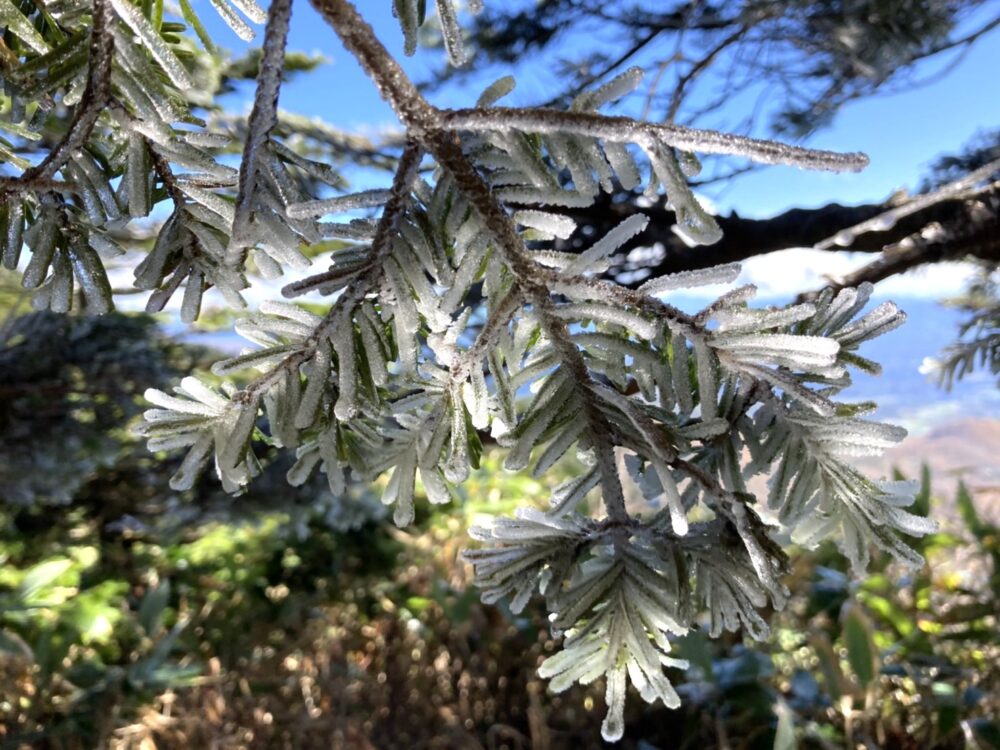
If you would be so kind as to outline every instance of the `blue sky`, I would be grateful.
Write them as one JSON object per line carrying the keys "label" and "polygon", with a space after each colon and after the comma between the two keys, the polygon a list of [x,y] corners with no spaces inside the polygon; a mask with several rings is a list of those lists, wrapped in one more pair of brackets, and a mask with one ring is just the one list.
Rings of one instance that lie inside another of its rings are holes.
{"label": "blue sky", "polygon": [[[899,187],[915,187],[930,162],[941,153],[957,150],[979,130],[1000,125],[1000,98],[995,78],[1000,68],[1000,28],[978,42],[955,67],[936,82],[905,93],[879,96],[850,104],[839,113],[832,126],[813,136],[808,145],[835,150],[860,150],[869,154],[872,164],[860,174],[839,175],[808,172],[786,167],[768,167],[735,180],[723,190],[712,190],[707,194],[721,211],[737,210],[742,216],[769,216],[791,206],[811,207],[834,201],[847,203],[882,200]],[[303,0],[295,4],[289,48],[322,54],[330,62],[282,89],[280,105],[285,109],[322,118],[344,129],[368,131],[395,126],[395,119],[362,72],[309,4]],[[363,0],[357,4],[390,51],[402,60],[402,37],[388,0]],[[531,104],[545,98],[556,83],[553,64],[519,71],[519,88],[509,98],[515,104]],[[194,5],[221,46],[236,50],[244,46],[217,17],[208,0],[193,0]],[[404,67],[418,80],[443,64],[443,50],[429,50],[404,60]],[[471,103],[487,80],[482,77],[465,90],[454,88],[433,94],[434,102],[455,107]],[[934,78],[935,73],[955,61],[953,53],[919,66],[918,78]],[[739,110],[723,113],[734,121],[744,114]],[[980,18],[996,10],[988,2]],[[735,98],[732,108],[747,106]],[[246,97],[232,103],[246,107]]]}

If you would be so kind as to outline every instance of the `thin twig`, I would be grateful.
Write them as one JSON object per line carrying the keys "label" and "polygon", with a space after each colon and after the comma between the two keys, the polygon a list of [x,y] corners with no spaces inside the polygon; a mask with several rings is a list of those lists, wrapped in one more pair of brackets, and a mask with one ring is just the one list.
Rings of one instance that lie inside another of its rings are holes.
{"label": "thin twig", "polygon": [[683,102],[686,87],[705,69],[712,63],[717,56],[729,46],[739,40],[748,32],[750,27],[744,25],[725,38],[703,56],[682,76],[677,80],[671,100],[671,104],[664,119],[667,122],[673,122]]}
{"label": "thin twig", "polygon": [[543,108],[530,109],[522,108],[493,107],[488,109],[462,109],[441,111],[443,126],[451,130],[478,132],[502,132],[521,131],[541,134],[567,133],[641,145],[665,144],[679,149],[704,153],[736,155],[767,164],[784,164],[806,168],[834,171],[859,171],[870,162],[865,154],[856,152],[842,153],[804,148],[774,141],[668,124],[649,123],[626,117],[610,116],[587,112],[567,111]]}
{"label": "thin twig", "polygon": [[231,249],[239,257],[231,264],[241,266],[246,256],[246,235],[251,213],[256,185],[259,154],[265,149],[270,133],[277,124],[277,107],[283,72],[286,46],[292,8],[292,0],[272,0],[268,13],[258,79],[253,108],[248,120],[248,130],[239,171],[239,188],[235,205]]}

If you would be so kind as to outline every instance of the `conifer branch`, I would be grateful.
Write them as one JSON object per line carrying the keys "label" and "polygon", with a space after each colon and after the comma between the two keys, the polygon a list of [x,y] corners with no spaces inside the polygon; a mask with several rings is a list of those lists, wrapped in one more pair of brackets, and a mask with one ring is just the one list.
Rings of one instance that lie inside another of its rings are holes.
{"label": "conifer branch", "polygon": [[[342,187],[330,169],[281,145],[276,105],[291,0],[278,0],[271,8],[257,91],[238,181],[163,124],[136,126],[150,142],[154,171],[201,241],[218,246],[219,216],[234,228],[231,248],[253,256],[259,269],[306,262],[297,246],[337,238],[328,270],[285,285],[283,295],[340,293],[324,317],[297,306],[269,302],[236,325],[239,333],[260,347],[214,365],[217,376],[253,367],[264,373],[227,399],[190,377],[171,396],[154,390],[142,429],[153,449],[189,448],[173,486],[187,488],[212,456],[228,492],[247,484],[256,471],[250,438],[262,407],[274,443],[297,453],[287,481],[300,485],[319,466],[335,495],[344,492],[345,467],[366,478],[390,472],[383,496],[400,526],[412,522],[418,475],[430,503],[443,503],[470,474],[485,429],[507,450],[504,467],[544,475],[575,445],[585,464],[578,476],[553,489],[549,511],[523,508],[472,535],[488,546],[469,552],[485,601],[508,597],[515,612],[539,589],[564,640],[563,651],[547,660],[540,671],[557,690],[604,675],[609,695],[604,738],[621,738],[626,683],[631,679],[647,701],[680,702],[661,669],[685,664],[668,656],[671,636],[687,633],[701,607],[709,611],[712,634],[740,627],[760,639],[768,629],[756,608],[785,603],[784,554],[769,536],[747,493],[743,476],[781,462],[784,480],[771,503],[795,523],[812,514],[823,521],[812,536],[828,534],[840,508],[845,548],[858,566],[858,540],[868,538],[911,564],[916,559],[893,534],[926,532],[928,525],[896,509],[907,500],[904,488],[880,489],[838,459],[851,451],[880,449],[900,437],[897,428],[844,417],[833,396],[849,383],[846,366],[877,367],[855,353],[858,344],[899,324],[903,315],[890,304],[859,317],[871,288],[822,293],[815,302],[778,309],[750,309],[753,287],[735,289],[692,316],[658,297],[676,289],[736,280],[736,264],[651,278],[634,289],[599,278],[619,250],[649,224],[641,213],[623,218],[574,256],[547,242],[574,237],[576,222],[546,206],[589,207],[599,193],[641,186],[654,198],[663,187],[681,233],[696,245],[716,242],[720,228],[692,194],[688,180],[699,168],[695,151],[836,171],[860,169],[867,157],[810,150],[726,134],[601,115],[596,110],[635,89],[642,75],[635,68],[576,98],[567,112],[494,107],[514,84],[508,77],[487,88],[474,109],[439,110],[424,98],[349,0],[310,0],[396,113],[408,140],[389,188],[316,198],[292,178],[288,166],[327,186]],[[450,57],[462,56],[452,2],[438,2]],[[626,507],[623,471],[630,475],[659,513]],[[420,22],[416,4],[406,0],[397,7],[409,46]],[[605,517],[600,521],[576,514],[591,491],[600,491]],[[380,209],[380,218],[318,223],[325,214]],[[180,163],[206,169],[206,178],[172,174],[168,161],[175,152]],[[237,188],[237,208],[203,186],[205,181]],[[150,45],[158,45],[139,17],[128,16]],[[52,238],[43,234],[34,254],[44,261]],[[697,509],[711,510],[715,520],[690,522]],[[418,180],[425,153],[437,169]],[[525,406],[516,396],[529,385],[534,393]],[[177,251],[177,238],[150,255]],[[33,256],[33,281],[45,269]],[[479,329],[470,345],[470,319]]]}
{"label": "conifer branch", "polygon": [[401,157],[391,190],[391,196],[385,207],[373,239],[367,268],[336,301],[301,349],[294,352],[265,374],[255,380],[234,396],[234,400],[243,403],[252,403],[288,372],[292,372],[314,356],[320,343],[326,340],[336,326],[351,326],[350,317],[355,308],[381,278],[384,272],[383,263],[390,253],[395,232],[408,204],[410,191],[418,173],[423,151],[422,147],[413,142],[406,146]]}
{"label": "conifer branch", "polygon": [[278,123],[277,108],[284,66],[285,52],[292,10],[292,0],[272,0],[268,13],[264,36],[263,52],[259,64],[259,74],[253,107],[250,113],[239,173],[239,188],[236,199],[233,225],[232,250],[237,251],[241,258],[235,265],[241,265],[245,250],[246,236],[250,220],[258,172],[258,161],[272,131]]}

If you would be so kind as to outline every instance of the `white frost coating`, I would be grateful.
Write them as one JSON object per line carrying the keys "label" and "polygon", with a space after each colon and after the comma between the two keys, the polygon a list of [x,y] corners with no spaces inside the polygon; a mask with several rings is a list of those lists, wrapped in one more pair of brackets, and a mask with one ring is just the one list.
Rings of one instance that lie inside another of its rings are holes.
{"label": "white frost coating", "polygon": [[25,42],[37,52],[44,54],[49,51],[48,45],[26,16],[24,16],[11,0],[0,0],[0,24],[7,27],[13,34]]}
{"label": "white frost coating", "polygon": [[630,191],[642,184],[642,177],[626,145],[616,142],[609,141],[604,144],[605,156],[617,176],[622,188]]}
{"label": "white frost coating", "polygon": [[731,334],[723,333],[712,337],[711,342],[713,347],[723,349],[740,360],[746,361],[769,362],[810,372],[834,366],[840,346],[835,340],[821,337],[784,334]]}
{"label": "white frost coating", "polygon": [[189,274],[183,297],[181,309],[181,320],[186,323],[193,323],[198,317],[200,311],[203,289],[203,274],[198,269],[192,269],[191,273]]}
{"label": "white frost coating", "polygon": [[598,186],[593,177],[592,170],[592,165],[588,163],[582,150],[574,138],[569,134],[552,133],[547,136],[546,142],[550,156],[558,167],[567,167],[570,171],[570,175],[576,192],[587,197],[591,202],[598,192]]}
{"label": "white frost coating", "polygon": [[128,206],[129,216],[133,218],[145,217],[150,211],[150,193],[145,140],[138,133],[129,133],[128,137],[127,160],[127,167],[124,177],[128,195]]}
{"label": "white frost coating", "polygon": [[433,504],[444,504],[451,501],[451,495],[440,473],[436,468],[420,465],[420,475],[428,500]]}
{"label": "white frost coating", "polygon": [[577,225],[571,218],[564,216],[536,210],[523,210],[514,213],[513,218],[519,224],[536,229],[549,235],[563,239],[570,237],[575,230]]}
{"label": "white frost coating", "polygon": [[623,665],[609,671],[606,677],[606,695],[607,715],[602,723],[601,730],[602,737],[609,742],[618,742],[624,735],[624,710],[626,691],[626,669]]}
{"label": "white frost coating", "polygon": [[259,242],[276,261],[299,270],[310,267],[313,261],[303,254],[299,249],[301,242],[298,236],[287,227],[274,213],[262,212],[257,215],[258,220],[255,224]]}
{"label": "white frost coating", "polygon": [[661,484],[670,513],[671,523],[674,533],[679,536],[684,536],[688,533],[689,527],[688,521],[676,483],[669,468],[660,461],[654,459],[652,463]]}
{"label": "white frost coating", "polygon": [[857,171],[868,165],[868,157],[861,153],[840,153],[793,146],[779,142],[675,125],[646,123],[622,117],[608,117],[586,113],[564,112],[542,108],[496,108],[489,110],[458,110],[448,113],[445,119],[446,124],[457,129],[475,132],[506,132],[517,131],[544,134],[561,132],[647,146],[662,145],[693,152],[742,156],[758,163],[795,165],[802,168],[835,171]]}
{"label": "white frost coating", "polygon": [[470,469],[468,451],[468,436],[465,417],[465,410],[459,393],[453,392],[450,399],[451,425],[449,440],[448,456],[443,467],[444,476],[450,483],[457,484],[465,481],[468,477]]}
{"label": "white frost coating", "polygon": [[95,191],[105,212],[110,220],[120,217],[120,211],[106,176],[90,155],[81,152],[77,154],[73,161],[84,173]]}
{"label": "white frost coating", "polygon": [[451,64],[457,67],[462,66],[466,61],[461,29],[458,23],[456,11],[452,0],[435,0],[441,25],[441,31],[447,53]]}
{"label": "white frost coating", "polygon": [[593,196],[585,195],[573,191],[556,188],[547,188],[539,189],[524,187],[504,187],[495,191],[498,197],[507,202],[539,205],[569,207],[587,207],[593,203]]}
{"label": "white frost coating", "polygon": [[87,239],[90,246],[98,252],[101,257],[108,258],[113,258],[125,254],[125,250],[105,235],[95,230],[89,233]]}
{"label": "white frost coating", "polygon": [[787,326],[806,319],[813,315],[816,311],[814,305],[806,303],[776,310],[759,310],[734,307],[716,311],[713,316],[718,323],[717,331],[721,333],[746,332],[762,331],[771,328]]}
{"label": "white frost coating", "polygon": [[393,14],[398,18],[404,37],[404,54],[408,56],[415,54],[417,43],[417,36],[419,28],[419,9],[418,0],[397,0],[393,5]]}
{"label": "white frost coating", "polygon": [[183,460],[181,465],[171,478],[169,484],[172,489],[179,491],[185,491],[191,489],[200,474],[202,469],[210,459],[214,441],[211,432],[200,435],[199,437]]}
{"label": "white frost coating", "polygon": [[885,301],[853,324],[833,333],[833,337],[844,346],[853,346],[894,329],[906,321],[906,316],[892,301]]}
{"label": "white frost coating", "polygon": [[278,316],[290,319],[301,323],[302,325],[314,327],[319,325],[323,321],[321,317],[302,308],[295,304],[269,300],[264,300],[260,306],[260,311],[265,314]]}
{"label": "white frost coating", "polygon": [[580,254],[576,260],[564,269],[566,274],[577,274],[585,272],[595,264],[615,252],[628,240],[644,231],[649,221],[647,216],[639,212],[628,217],[613,228],[603,237],[587,250]]}
{"label": "white frost coating", "polygon": [[836,246],[846,247],[851,245],[856,238],[865,233],[870,232],[886,231],[894,227],[900,219],[917,212],[950,196],[956,196],[983,181],[989,179],[1000,172],[1000,159],[997,159],[934,191],[909,200],[902,205],[851,227],[840,231],[832,237],[817,244],[816,249],[829,249]]}
{"label": "white frost coating", "polygon": [[[247,42],[252,41],[255,37],[255,32],[232,8],[226,0],[209,0],[219,15],[235,34],[242,40]],[[259,23],[263,21],[263,17],[257,22]]]}
{"label": "white frost coating", "polygon": [[174,85],[182,91],[195,88],[194,84],[183,65],[147,19],[142,15],[141,11],[126,0],[109,0],[118,15],[135,33],[150,51]]}
{"label": "white frost coating", "polygon": [[220,217],[228,226],[232,223],[234,212],[234,207],[232,203],[228,201],[218,194],[193,185],[185,185],[181,188],[185,194],[194,201],[209,209]]}
{"label": "white frost coating", "polygon": [[716,362],[710,347],[706,345],[703,339],[697,338],[692,342],[697,366],[696,373],[699,386],[700,403],[702,419],[707,421],[717,416],[718,382],[716,375]]}
{"label": "white frost coating", "polygon": [[181,131],[177,133],[178,137],[194,146],[202,148],[224,148],[233,140],[228,134],[212,132],[204,130],[194,130],[192,131]]}
{"label": "white frost coating", "polygon": [[265,22],[267,17],[266,12],[259,6],[255,0],[231,0],[232,4],[242,12],[247,18],[256,23],[261,24]]}
{"label": "white frost coating", "polygon": [[[650,160],[656,178],[660,179],[666,190],[669,207],[675,212],[677,223],[672,230],[692,246],[714,244],[722,238],[722,232],[716,221],[701,205],[692,192],[677,161],[673,149],[657,145],[653,146],[641,146]],[[652,178],[647,189],[647,195],[655,192],[656,183]]]}
{"label": "white frost coating", "polygon": [[476,107],[489,107],[514,90],[516,82],[513,76],[508,75],[500,78],[485,89],[477,101]]}
{"label": "white frost coating", "polygon": [[192,376],[189,376],[181,380],[180,388],[176,388],[177,392],[191,397],[204,404],[215,408],[218,415],[229,406],[229,399],[224,398],[206,385],[197,378]]}
{"label": "white frost coating", "polygon": [[638,288],[640,292],[650,295],[655,295],[669,291],[713,284],[732,283],[738,276],[742,266],[738,263],[731,263],[710,268],[686,271],[666,275],[651,279]]}
{"label": "white frost coating", "polygon": [[615,101],[635,90],[642,81],[644,73],[641,68],[633,66],[593,91],[583,93],[577,97],[571,106],[572,111],[597,110],[609,102]]}
{"label": "white frost coating", "polygon": [[294,421],[295,428],[305,429],[312,425],[315,419],[326,390],[327,382],[331,367],[331,351],[328,342],[323,342],[317,347],[309,367],[307,384],[302,396]]}
{"label": "white frost coating", "polygon": [[349,319],[342,321],[335,331],[331,341],[338,357],[338,385],[339,395],[334,408],[335,417],[342,421],[346,421],[354,417],[357,410],[356,391],[358,376],[353,326]]}
{"label": "white frost coating", "polygon": [[391,191],[382,189],[374,189],[330,199],[308,201],[290,205],[287,209],[287,214],[290,218],[297,219],[316,218],[327,214],[343,212],[360,209],[379,207],[386,203],[391,197]]}
{"label": "white frost coating", "polygon": [[657,324],[628,311],[615,307],[593,303],[572,303],[556,307],[554,311],[558,317],[568,320],[595,320],[601,322],[620,326],[626,330],[648,340],[654,339],[658,330]]}

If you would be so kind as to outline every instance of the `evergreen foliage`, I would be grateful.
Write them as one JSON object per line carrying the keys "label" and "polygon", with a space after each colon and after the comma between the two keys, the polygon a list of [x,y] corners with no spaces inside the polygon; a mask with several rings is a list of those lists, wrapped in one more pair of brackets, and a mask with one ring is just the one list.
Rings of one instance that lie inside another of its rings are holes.
{"label": "evergreen foliage", "polygon": [[[0,14],[8,29],[3,75],[7,86],[0,157],[21,173],[2,180],[2,263],[20,271],[38,309],[103,313],[114,307],[105,261],[130,251],[126,228],[164,206],[168,215],[134,267],[135,287],[149,292],[147,310],[158,311],[179,292],[183,321],[199,318],[203,294],[213,287],[237,310],[252,279],[306,271],[316,248],[327,249],[328,269],[286,284],[284,296],[337,295],[324,315],[290,303],[267,302],[236,326],[254,347],[211,368],[223,384],[190,374],[171,393],[151,388],[141,430],[151,450],[186,452],[170,487],[188,490],[211,464],[227,492],[240,493],[261,471],[253,446],[261,440],[296,455],[287,481],[298,486],[319,469],[336,496],[350,479],[390,475],[383,498],[400,526],[413,521],[418,486],[433,503],[447,503],[477,464],[486,433],[507,449],[506,468],[544,478],[566,452],[575,451],[586,470],[552,489],[547,512],[525,508],[473,533],[481,545],[467,553],[485,598],[521,609],[538,590],[564,645],[540,667],[555,691],[605,677],[608,702],[603,737],[621,739],[628,682],[647,700],[676,706],[679,699],[663,668],[685,668],[670,644],[706,617],[712,635],[741,628],[758,640],[768,635],[759,608],[784,606],[787,537],[813,544],[832,537],[860,574],[874,545],[912,566],[922,561],[900,537],[926,535],[935,524],[902,509],[914,500],[913,484],[871,481],[849,465],[850,456],[875,454],[902,438],[902,429],[861,418],[869,407],[839,401],[853,369],[878,370],[857,348],[902,323],[905,315],[889,302],[864,313],[872,285],[823,292],[816,300],[779,309],[752,308],[753,287],[734,288],[697,314],[683,313],[667,301],[673,289],[735,280],[737,265],[652,278],[635,290],[600,277],[611,255],[646,224],[643,216],[631,215],[576,255],[556,251],[551,242],[577,229],[558,208],[581,208],[618,187],[665,195],[680,233],[691,246],[717,242],[721,230],[688,186],[701,154],[737,155],[757,162],[836,171],[861,169],[868,158],[600,113],[642,80],[634,68],[580,95],[566,108],[517,109],[498,104],[514,83],[501,78],[469,109],[441,110],[425,99],[348,0],[312,1],[394,110],[406,132],[390,187],[348,194],[334,165],[295,147],[278,110],[292,0],[273,0],[266,14],[251,0],[212,4],[240,37],[253,35],[251,23],[265,23],[253,108],[244,130],[212,116],[224,71],[191,6],[181,0],[181,21],[167,20],[163,4],[111,0],[22,6],[3,0]],[[443,0],[435,5],[451,62],[465,59],[455,6]],[[411,52],[419,35],[425,4],[401,0],[394,5]],[[768,498],[748,494],[747,478],[773,469]],[[645,502],[625,502],[635,485]],[[224,156],[242,150],[238,170]]]}

